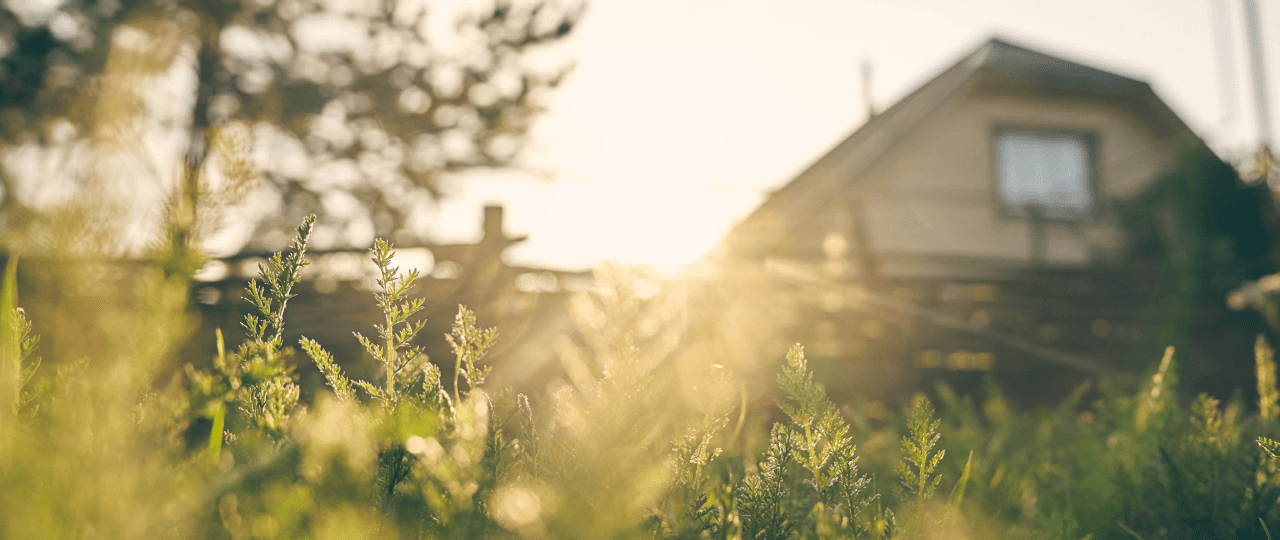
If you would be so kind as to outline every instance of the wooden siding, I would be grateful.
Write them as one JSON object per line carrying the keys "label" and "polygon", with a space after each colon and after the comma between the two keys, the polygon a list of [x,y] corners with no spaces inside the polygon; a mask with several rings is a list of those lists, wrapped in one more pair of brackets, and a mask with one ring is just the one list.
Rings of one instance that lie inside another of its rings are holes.
{"label": "wooden siding", "polygon": [[[1117,260],[1126,240],[1113,202],[1136,196],[1172,167],[1180,146],[1199,141],[1170,138],[1141,119],[1135,105],[1120,99],[1067,97],[979,88],[936,114],[892,147],[857,178],[850,178],[846,190],[801,226],[786,251],[793,255],[826,256],[822,242],[834,233],[847,240],[846,246],[860,238],[871,244],[862,248],[883,256],[895,255],[987,258],[1029,265],[1040,241],[1041,265],[1078,267]],[[1096,135],[1094,179],[1098,198],[1094,217],[1074,222],[1045,222],[1039,232],[1029,219],[1003,215],[996,193],[992,137],[999,126],[1078,130]]]}

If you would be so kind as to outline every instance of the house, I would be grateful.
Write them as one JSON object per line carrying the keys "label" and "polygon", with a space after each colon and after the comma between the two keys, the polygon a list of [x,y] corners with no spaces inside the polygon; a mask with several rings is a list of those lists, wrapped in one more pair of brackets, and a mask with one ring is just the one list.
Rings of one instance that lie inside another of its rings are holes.
{"label": "house", "polygon": [[[1178,344],[1180,365],[1192,388],[1223,394],[1248,382],[1253,336],[1264,328],[1256,315],[1226,310],[1223,300],[1228,288],[1274,269],[1265,221],[1274,213],[1266,187],[1246,185],[1144,82],[994,37],[853,132],[740,221],[705,260],[718,269],[706,283],[742,282],[749,288],[735,292],[713,286],[705,305],[719,305],[703,321],[715,326],[726,305],[745,297],[768,297],[753,308],[783,310],[769,344],[737,327],[722,332],[720,349],[745,341],[774,353],[788,341],[802,341],[821,367],[859,391],[890,396],[940,378],[962,386],[977,386],[989,371],[1029,402],[1064,394],[1082,381],[1100,375],[1132,385],[1168,344]],[[776,304],[788,297],[796,300],[783,309]]]}

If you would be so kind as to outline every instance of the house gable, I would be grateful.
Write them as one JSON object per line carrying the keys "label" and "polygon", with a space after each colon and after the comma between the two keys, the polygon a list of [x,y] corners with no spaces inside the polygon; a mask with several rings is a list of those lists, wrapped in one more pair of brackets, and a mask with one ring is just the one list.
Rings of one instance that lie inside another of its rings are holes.
{"label": "house gable", "polygon": [[[887,264],[896,259],[928,256],[987,259],[996,264],[1019,265],[1077,266],[1120,259],[1124,234],[1115,202],[1137,196],[1169,168],[1186,145],[1166,138],[1128,110],[1126,100],[1104,97],[1048,96],[1030,92],[993,91],[980,86],[921,124],[912,133],[845,184],[828,209],[838,213],[849,213],[848,226],[863,226],[862,241]],[[1074,219],[1044,219],[1039,221],[1011,213],[1001,194],[995,144],[999,133],[1063,133],[1088,145],[1087,188],[1092,201],[1086,214]],[[856,231],[832,229],[828,232],[853,237]]]}
{"label": "house gable", "polygon": [[[876,116],[773,195],[758,210],[736,226],[711,256],[735,258],[849,256],[851,251],[875,252],[879,258],[948,257],[980,259],[989,264],[1021,265],[1033,257],[1046,264],[1078,265],[1115,258],[1123,236],[1111,202],[1136,195],[1173,164],[1178,153],[1185,150],[1208,151],[1201,140],[1182,123],[1144,82],[1075,63],[994,38],[881,114]],[[999,129],[1069,131],[1090,137],[1096,204],[1089,217],[1073,223],[1031,224],[1028,219],[1002,215],[994,154],[994,135]]]}

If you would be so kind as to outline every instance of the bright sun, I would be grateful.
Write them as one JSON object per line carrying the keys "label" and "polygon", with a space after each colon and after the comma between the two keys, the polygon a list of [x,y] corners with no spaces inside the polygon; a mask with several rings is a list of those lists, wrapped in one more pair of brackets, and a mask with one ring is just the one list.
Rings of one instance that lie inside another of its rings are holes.
{"label": "bright sun", "polygon": [[663,274],[672,275],[707,252],[726,233],[728,221],[722,209],[708,190],[692,186],[680,191],[660,189],[652,185],[645,186],[612,184],[602,185],[563,196],[556,206],[575,209],[562,214],[562,219],[570,221],[599,260],[646,265]]}

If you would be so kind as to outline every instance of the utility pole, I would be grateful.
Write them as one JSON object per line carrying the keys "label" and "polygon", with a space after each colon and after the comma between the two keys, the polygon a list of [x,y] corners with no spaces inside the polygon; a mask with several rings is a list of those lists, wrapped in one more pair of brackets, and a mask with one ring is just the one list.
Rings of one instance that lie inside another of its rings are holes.
{"label": "utility pole", "polygon": [[1236,83],[1235,62],[1233,51],[1233,41],[1228,0],[1210,0],[1211,15],[1215,49],[1221,116],[1218,121],[1219,136],[1227,131],[1237,121],[1238,107],[1236,103],[1238,94]]}
{"label": "utility pole", "polygon": [[1247,41],[1252,75],[1256,117],[1260,150],[1265,153],[1270,153],[1272,130],[1268,88],[1266,78],[1266,67],[1263,50],[1261,25],[1257,0],[1242,0],[1244,13]]}

